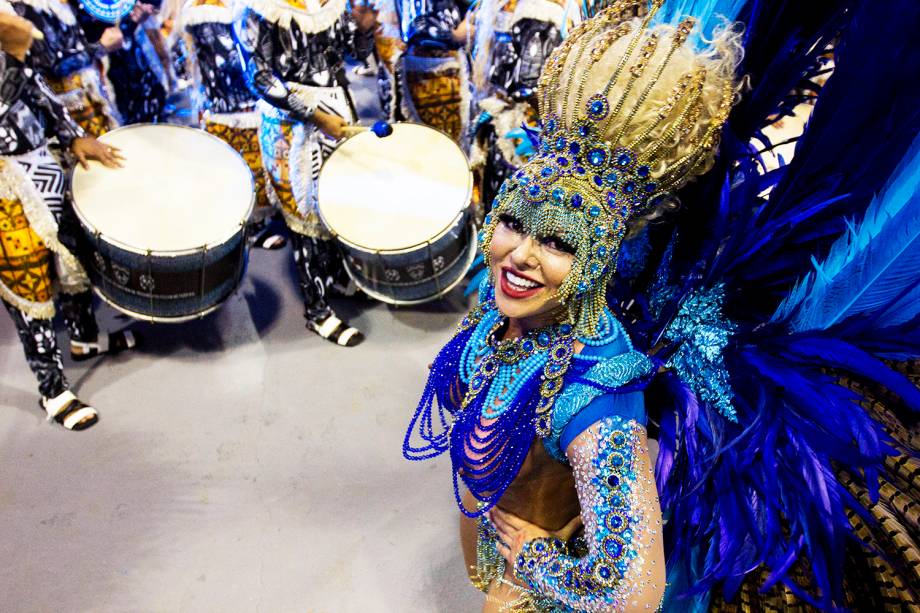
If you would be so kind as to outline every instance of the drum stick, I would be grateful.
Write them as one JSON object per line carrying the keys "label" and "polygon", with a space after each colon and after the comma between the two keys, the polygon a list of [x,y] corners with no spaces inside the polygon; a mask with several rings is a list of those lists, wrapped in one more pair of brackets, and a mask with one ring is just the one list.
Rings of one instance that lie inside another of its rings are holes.
{"label": "drum stick", "polygon": [[384,138],[392,134],[393,128],[387,121],[377,121],[371,126],[349,125],[343,126],[342,131],[346,137],[351,137],[363,132],[370,131],[374,133],[379,138]]}

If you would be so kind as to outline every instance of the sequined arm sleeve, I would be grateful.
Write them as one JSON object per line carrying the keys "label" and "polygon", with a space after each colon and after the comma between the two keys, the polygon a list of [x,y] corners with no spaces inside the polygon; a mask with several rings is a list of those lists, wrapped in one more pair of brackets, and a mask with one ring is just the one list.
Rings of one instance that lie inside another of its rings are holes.
{"label": "sequined arm sleeve", "polygon": [[303,122],[310,121],[316,109],[315,105],[308,105],[287,88],[284,82],[274,70],[273,63],[275,52],[272,36],[272,26],[253,12],[248,11],[239,38],[246,60],[246,75],[250,86],[256,94],[273,106],[287,112],[295,119]]}
{"label": "sequined arm sleeve", "polygon": [[656,610],[664,592],[665,579],[664,558],[661,537],[661,513],[647,449],[645,429],[633,419],[611,416],[597,422],[577,436],[568,447],[566,453],[575,475],[589,553],[583,557],[575,557],[569,554],[565,544],[557,539],[538,539],[526,543],[515,564],[515,573],[534,590],[571,608],[590,612]]}
{"label": "sequined arm sleeve", "polygon": [[411,22],[408,32],[408,44],[454,48],[458,47],[453,38],[453,30],[459,26],[463,19],[464,13],[458,3],[452,0],[438,0],[428,5],[433,7],[431,11],[420,15]]}

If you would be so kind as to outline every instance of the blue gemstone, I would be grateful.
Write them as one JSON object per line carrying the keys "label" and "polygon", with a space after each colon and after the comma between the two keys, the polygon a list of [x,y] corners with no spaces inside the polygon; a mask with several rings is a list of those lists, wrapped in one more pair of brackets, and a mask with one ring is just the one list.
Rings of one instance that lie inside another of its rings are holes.
{"label": "blue gemstone", "polygon": [[551,339],[547,332],[542,332],[538,335],[537,340],[538,344],[543,345],[548,345]]}
{"label": "blue gemstone", "polygon": [[528,190],[530,195],[535,197],[539,195],[541,191],[541,188],[537,185],[533,185]]}
{"label": "blue gemstone", "polygon": [[521,185],[525,185],[529,184],[530,180],[529,176],[524,175],[520,176],[518,180]]}
{"label": "blue gemstone", "polygon": [[619,156],[617,161],[619,165],[624,166],[628,166],[632,161],[631,156],[627,153],[621,153]]}
{"label": "blue gemstone", "polygon": [[615,475],[610,475],[607,479],[607,484],[612,487],[617,488],[620,484],[620,480],[619,476]]}
{"label": "blue gemstone", "polygon": [[607,174],[605,178],[607,182],[611,184],[615,184],[617,181],[618,176],[615,172],[611,172]]}
{"label": "blue gemstone", "polygon": [[644,178],[650,175],[650,170],[648,166],[644,165],[637,168],[636,173],[640,178]]}
{"label": "blue gemstone", "polygon": [[583,203],[583,199],[581,195],[576,193],[572,197],[570,202],[573,208],[580,208]]}
{"label": "blue gemstone", "polygon": [[491,223],[492,217],[490,213],[488,216],[487,214],[484,220],[484,224],[487,225]]}
{"label": "blue gemstone", "polygon": [[585,137],[589,135],[590,133],[590,129],[587,125],[582,125],[578,127],[578,132],[580,136]]}
{"label": "blue gemstone", "polygon": [[607,253],[607,249],[604,245],[600,245],[596,250],[598,257],[603,258],[605,257]]}
{"label": "blue gemstone", "polygon": [[547,124],[547,129],[550,133],[556,129],[556,121],[555,119],[551,119]]}
{"label": "blue gemstone", "polygon": [[562,137],[560,137],[556,139],[556,144],[555,142],[556,149],[560,151],[564,149],[566,145],[566,139]]}
{"label": "blue gemstone", "polygon": [[578,175],[582,175],[586,174],[586,170],[581,166],[577,166],[575,169],[575,171]]}
{"label": "blue gemstone", "polygon": [[628,206],[624,205],[620,210],[621,214],[625,216],[629,214],[629,211]]}
{"label": "blue gemstone", "polygon": [[593,180],[594,184],[598,187],[602,187],[604,183],[602,177],[598,176],[600,175],[594,175]]}
{"label": "blue gemstone", "polygon": [[564,189],[560,188],[555,188],[552,193],[553,199],[557,202],[561,203],[564,199],[565,193]]}
{"label": "blue gemstone", "polygon": [[560,331],[562,335],[567,335],[571,332],[572,328],[573,327],[569,324],[562,324],[560,327]]}
{"label": "blue gemstone", "polygon": [[606,201],[608,206],[614,206],[616,201],[615,193],[611,192],[608,192],[606,196]]}
{"label": "blue gemstone", "polygon": [[631,181],[629,181],[625,183],[623,187],[623,191],[628,194],[632,194],[635,190],[636,186],[635,182]]}
{"label": "blue gemstone", "polygon": [[644,189],[647,193],[651,193],[654,192],[657,187],[657,184],[651,182],[647,184],[646,184]]}
{"label": "blue gemstone", "polygon": [[589,214],[591,217],[595,217],[599,216],[601,211],[599,207],[597,206],[592,206],[589,210]]}
{"label": "blue gemstone", "polygon": [[599,149],[592,149],[588,154],[588,159],[589,163],[595,166],[599,166],[603,165],[606,159],[606,155],[604,151]]}
{"label": "blue gemstone", "polygon": [[602,578],[607,579],[611,576],[612,572],[608,567],[601,567],[599,570],[599,574]]}
{"label": "blue gemstone", "polygon": [[601,268],[597,263],[593,263],[590,268],[591,275],[594,276],[598,276],[600,273]]}
{"label": "blue gemstone", "polygon": [[580,292],[584,292],[588,290],[589,288],[589,284],[585,281],[581,281],[578,287]]}
{"label": "blue gemstone", "polygon": [[563,157],[558,157],[556,161],[558,165],[562,167],[566,167],[569,165],[569,161],[567,158]]}
{"label": "blue gemstone", "polygon": [[576,155],[581,151],[581,147],[579,143],[575,142],[571,142],[569,146],[569,152],[574,155]]}
{"label": "blue gemstone", "polygon": [[594,230],[595,236],[598,238],[603,238],[606,234],[606,230],[601,226],[596,226]]}
{"label": "blue gemstone", "polygon": [[534,346],[533,342],[531,340],[527,340],[522,344],[522,348],[527,352],[531,352],[533,350]]}
{"label": "blue gemstone", "polygon": [[542,169],[541,173],[543,177],[549,177],[553,175],[555,171],[552,167],[547,166]]}

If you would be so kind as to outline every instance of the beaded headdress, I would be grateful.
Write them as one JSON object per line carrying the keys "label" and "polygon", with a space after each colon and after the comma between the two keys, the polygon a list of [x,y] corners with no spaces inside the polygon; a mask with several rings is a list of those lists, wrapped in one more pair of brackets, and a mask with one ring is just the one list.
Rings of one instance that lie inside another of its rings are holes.
{"label": "beaded headdress", "polygon": [[646,11],[647,0],[619,0],[577,26],[549,58],[540,77],[538,96],[543,129],[537,154],[503,184],[483,228],[482,241],[487,266],[492,235],[503,212],[515,216],[533,237],[556,235],[576,248],[574,267],[559,289],[559,298],[580,335],[593,335],[604,307],[606,286],[613,274],[619,249],[631,220],[647,214],[689,179],[706,171],[711,164],[734,97],[737,54],[729,41],[735,32],[722,33],[722,39],[698,49],[688,42],[696,22],[689,17],[675,25],[649,25],[664,0],[655,0]]}

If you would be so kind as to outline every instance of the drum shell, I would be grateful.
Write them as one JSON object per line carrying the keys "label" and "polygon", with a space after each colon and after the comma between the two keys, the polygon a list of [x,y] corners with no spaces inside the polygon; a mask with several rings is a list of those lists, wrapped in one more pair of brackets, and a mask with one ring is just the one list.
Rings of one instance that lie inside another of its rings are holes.
{"label": "drum shell", "polygon": [[143,254],[118,246],[114,241],[86,232],[92,251],[86,262],[89,275],[96,290],[109,303],[137,318],[155,321],[179,321],[201,316],[217,308],[238,286],[244,272],[246,257],[245,230],[242,226],[235,235],[222,244],[194,251],[175,253],[154,252]]}
{"label": "drum shell", "polygon": [[397,251],[373,251],[352,244],[338,236],[337,239],[345,254],[346,266],[358,285],[374,297],[393,304],[418,304],[440,297],[460,281],[470,266],[476,247],[475,233],[471,228],[468,211],[464,211],[450,228],[431,241],[415,247]]}

